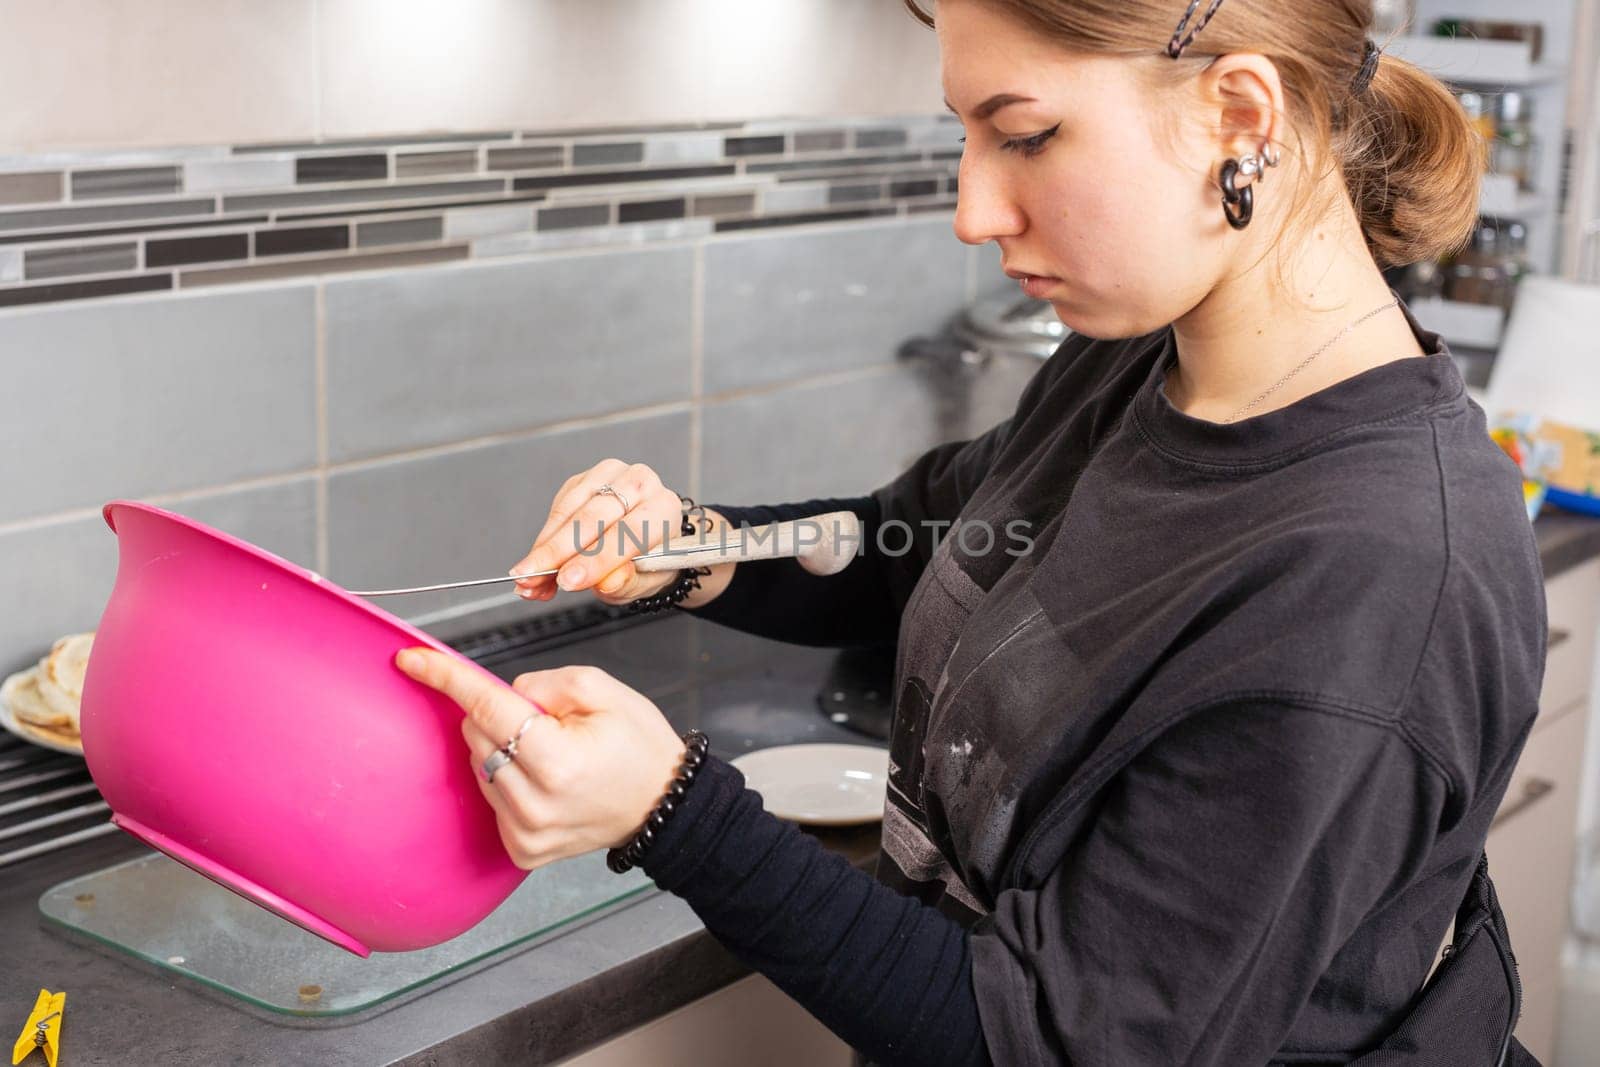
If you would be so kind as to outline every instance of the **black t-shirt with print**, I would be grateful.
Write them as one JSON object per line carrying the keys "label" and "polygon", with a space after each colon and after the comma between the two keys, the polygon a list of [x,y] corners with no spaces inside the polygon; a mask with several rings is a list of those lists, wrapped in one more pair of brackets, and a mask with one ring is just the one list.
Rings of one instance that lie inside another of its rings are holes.
{"label": "black t-shirt with print", "polygon": [[734,769],[715,761],[645,865],[659,883],[689,900],[712,932],[866,1054],[882,1062],[1262,1064],[1279,1051],[1312,1054],[1363,1050],[1392,1029],[1432,966],[1536,711],[1546,635],[1540,570],[1514,467],[1491,442],[1443,343],[1410,321],[1427,355],[1382,365],[1275,412],[1222,426],[1179,413],[1160,389],[1175,354],[1171,329],[1116,343],[1071,337],[1032,380],[1012,418],[972,442],[940,446],[871,497],[717,511],[753,523],[851,506],[866,523],[865,552],[839,575],[818,579],[790,561],[740,565],[727,591],[697,615],[801,644],[897,644],[897,699],[878,885],[762,811]]}

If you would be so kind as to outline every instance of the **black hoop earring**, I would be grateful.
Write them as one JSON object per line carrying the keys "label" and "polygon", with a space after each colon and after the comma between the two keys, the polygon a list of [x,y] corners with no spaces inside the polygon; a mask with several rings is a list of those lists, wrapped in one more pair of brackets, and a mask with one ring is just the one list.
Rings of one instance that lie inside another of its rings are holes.
{"label": "black hoop earring", "polygon": [[1253,215],[1253,185],[1247,185],[1241,189],[1236,186],[1235,180],[1241,169],[1239,160],[1230,158],[1224,162],[1220,176],[1220,184],[1222,189],[1224,213],[1230,226],[1236,230],[1242,230],[1248,226]]}

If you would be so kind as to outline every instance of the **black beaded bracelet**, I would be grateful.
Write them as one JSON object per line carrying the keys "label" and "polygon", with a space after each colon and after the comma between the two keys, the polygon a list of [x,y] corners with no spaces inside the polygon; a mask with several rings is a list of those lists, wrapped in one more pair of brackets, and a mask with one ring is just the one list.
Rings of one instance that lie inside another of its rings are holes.
{"label": "black beaded bracelet", "polygon": [[[630,601],[627,609],[633,613],[652,613],[661,611],[678,604],[700,587],[700,578],[711,574],[711,568],[707,567],[683,568],[673,584],[660,593]],[[691,537],[708,533],[713,524],[702,508],[690,498],[679,495],[683,509],[680,530],[682,536]]]}
{"label": "black beaded bracelet", "polygon": [[709,570],[698,568],[687,568],[680,571],[677,580],[663,592],[628,602],[628,611],[635,613],[648,613],[657,612],[676,605],[688,597],[691,592],[700,587],[700,577]]}
{"label": "black beaded bracelet", "polygon": [[626,845],[607,850],[607,864],[610,870],[618,874],[625,873],[640,862],[658,834],[675,811],[705,760],[709,747],[709,737],[697,729],[692,729],[682,736],[686,748],[677,773],[670,787],[636,834]]}

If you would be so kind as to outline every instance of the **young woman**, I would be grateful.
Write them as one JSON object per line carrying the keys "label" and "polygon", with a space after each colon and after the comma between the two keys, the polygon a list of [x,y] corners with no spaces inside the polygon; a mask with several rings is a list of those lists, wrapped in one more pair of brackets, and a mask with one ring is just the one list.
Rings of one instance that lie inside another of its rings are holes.
{"label": "young woman", "polygon": [[[1517,992],[1479,859],[1491,819],[1535,714],[1546,638],[1539,563],[1512,465],[1493,447],[1444,346],[1398,303],[1379,270],[1458,247],[1473,226],[1482,147],[1443,85],[1366,44],[1372,5],[1358,0],[939,0],[935,14],[946,97],[966,130],[955,231],[964,242],[998,242],[1008,272],[1075,331],[1028,386],[1013,417],[974,441],[938,447],[870,498],[712,511],[719,522],[766,521],[848,506],[864,520],[864,552],[836,577],[814,577],[792,562],[732,564],[679,580],[635,573],[626,539],[585,555],[603,522],[660,531],[681,503],[647,466],[608,460],[566,482],[520,571],[562,566],[560,589],[593,589],[610,603],[656,596],[720,622],[792,641],[844,645],[898,641],[896,716],[880,878],[875,882],[763,811],[734,769],[680,739],[645,698],[592,668],[539,672],[500,688],[437,654],[401,654],[401,669],[457,698],[469,714],[463,729],[512,856],[528,867],[605,846],[690,902],[713,933],[871,1059],[885,1063],[1258,1064],[1268,1062],[1494,1063],[1505,1056]],[[921,536],[958,518],[960,530],[1027,525],[1027,552],[1008,537]],[[1459,905],[1458,953],[1419,995]],[[531,580],[524,596],[553,597],[557,584]]]}

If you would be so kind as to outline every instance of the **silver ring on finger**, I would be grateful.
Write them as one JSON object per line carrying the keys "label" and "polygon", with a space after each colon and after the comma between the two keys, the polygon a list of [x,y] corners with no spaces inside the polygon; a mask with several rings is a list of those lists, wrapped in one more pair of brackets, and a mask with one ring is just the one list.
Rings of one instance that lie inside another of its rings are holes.
{"label": "silver ring on finger", "polygon": [[608,483],[601,485],[595,492],[595,496],[604,495],[609,495],[615,497],[624,509],[623,515],[632,509],[630,503],[625,495]]}
{"label": "silver ring on finger", "polygon": [[529,728],[536,717],[531,714],[519,727],[515,733],[499,751],[503,752],[509,757],[514,759],[517,753],[520,740]]}
{"label": "silver ring on finger", "polygon": [[514,761],[514,755],[504,749],[497,749],[483,762],[481,769],[484,780],[489,783],[493,783],[495,774]]}

